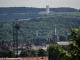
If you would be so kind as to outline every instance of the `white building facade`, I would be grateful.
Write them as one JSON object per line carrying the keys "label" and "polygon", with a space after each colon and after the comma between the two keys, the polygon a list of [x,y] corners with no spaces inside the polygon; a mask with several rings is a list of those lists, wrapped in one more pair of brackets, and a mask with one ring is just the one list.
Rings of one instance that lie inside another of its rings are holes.
{"label": "white building facade", "polygon": [[49,5],[46,5],[46,11],[42,11],[37,14],[45,15],[47,15],[51,12],[49,10]]}

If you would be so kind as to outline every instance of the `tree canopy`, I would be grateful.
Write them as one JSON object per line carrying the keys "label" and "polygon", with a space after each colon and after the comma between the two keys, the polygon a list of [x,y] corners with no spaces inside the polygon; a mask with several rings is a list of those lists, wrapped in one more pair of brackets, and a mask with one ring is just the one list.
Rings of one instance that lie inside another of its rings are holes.
{"label": "tree canopy", "polygon": [[[48,57],[49,57],[49,60],[54,60],[57,59],[57,60],[80,60],[80,30],[77,29],[76,28],[71,27],[70,32],[71,32],[71,35],[70,34],[71,37],[70,40],[69,40],[70,44],[68,48],[70,49],[66,50],[60,46],[59,45],[51,45],[48,47]],[[55,58],[56,55],[57,54],[57,58]],[[55,54],[55,53],[57,53]],[[54,58],[53,57],[54,57]],[[58,58],[58,59],[57,58]]]}

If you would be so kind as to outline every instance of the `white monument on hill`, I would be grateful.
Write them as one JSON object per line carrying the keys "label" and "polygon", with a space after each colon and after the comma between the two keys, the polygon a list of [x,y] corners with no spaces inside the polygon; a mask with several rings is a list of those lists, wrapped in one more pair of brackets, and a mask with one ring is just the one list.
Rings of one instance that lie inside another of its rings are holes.
{"label": "white monument on hill", "polygon": [[49,9],[49,5],[46,5],[46,11],[42,11],[37,14],[46,15],[50,13]]}
{"label": "white monument on hill", "polygon": [[46,14],[49,14],[50,10],[49,12],[49,5],[47,5],[46,8]]}

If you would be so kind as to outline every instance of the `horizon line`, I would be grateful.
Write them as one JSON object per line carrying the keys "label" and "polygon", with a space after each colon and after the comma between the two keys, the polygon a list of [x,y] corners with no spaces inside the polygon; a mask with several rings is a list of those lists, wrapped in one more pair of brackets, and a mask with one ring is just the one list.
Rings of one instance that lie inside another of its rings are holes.
{"label": "horizon line", "polygon": [[[0,7],[1,8],[10,8],[17,7],[21,7],[32,8],[47,8],[45,7],[32,7],[20,6],[13,6],[11,7]],[[48,7],[51,8],[72,8],[74,7]],[[77,8],[73,8],[75,9],[77,9]],[[80,9],[78,9],[78,10],[79,10]]]}

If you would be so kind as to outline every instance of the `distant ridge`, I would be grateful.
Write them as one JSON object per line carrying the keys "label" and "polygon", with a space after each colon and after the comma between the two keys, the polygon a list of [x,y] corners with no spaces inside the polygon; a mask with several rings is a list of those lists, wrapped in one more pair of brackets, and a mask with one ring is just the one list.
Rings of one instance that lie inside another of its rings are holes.
{"label": "distant ridge", "polygon": [[[0,14],[9,13],[7,14],[12,13],[30,13],[28,12],[33,13],[37,13],[41,11],[45,11],[45,8],[41,8],[31,7],[0,7]],[[50,11],[57,12],[80,12],[80,10],[74,8],[66,7],[62,7],[58,8],[50,8]]]}

